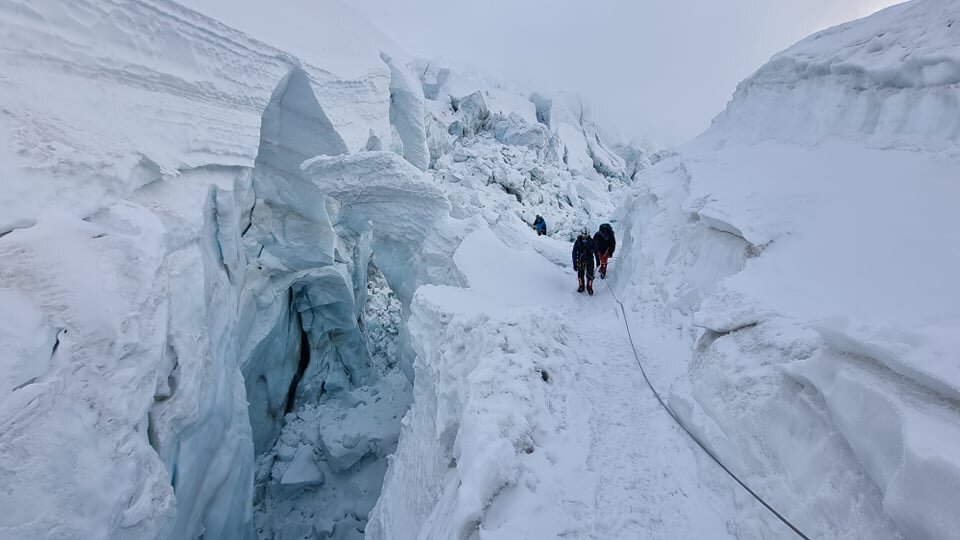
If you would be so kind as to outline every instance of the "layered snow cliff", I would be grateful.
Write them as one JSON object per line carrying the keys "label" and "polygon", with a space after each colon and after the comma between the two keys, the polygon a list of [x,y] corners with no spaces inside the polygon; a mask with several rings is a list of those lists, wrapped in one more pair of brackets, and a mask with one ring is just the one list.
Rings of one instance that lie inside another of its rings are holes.
{"label": "layered snow cliff", "polygon": [[645,353],[673,404],[741,473],[813,537],[864,537],[955,538],[960,524],[947,494],[960,492],[958,374],[956,361],[960,331],[960,260],[955,249],[953,207],[960,196],[957,101],[960,96],[960,1],[916,0],[812,36],[776,56],[740,85],[733,99],[705,134],[680,149],[680,154],[637,176],[638,188],[619,212],[626,231],[616,282],[622,297],[630,298]]}

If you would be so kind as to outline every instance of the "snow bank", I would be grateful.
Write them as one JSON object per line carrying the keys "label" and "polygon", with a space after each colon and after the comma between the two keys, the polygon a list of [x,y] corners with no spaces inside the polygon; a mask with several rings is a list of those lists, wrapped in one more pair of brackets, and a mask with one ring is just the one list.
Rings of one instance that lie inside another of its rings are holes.
{"label": "snow bank", "polygon": [[[0,461],[5,489],[0,497],[6,508],[0,527],[10,537],[38,537],[53,533],[64,537],[153,536],[170,534],[175,520],[174,496],[165,468],[148,441],[148,417],[160,372],[155,353],[165,348],[164,324],[170,307],[166,299],[168,280],[160,278],[162,227],[154,215],[133,205],[120,205],[87,222],[72,218],[45,220],[30,228],[17,230],[4,237],[0,246],[0,286],[4,299],[1,315],[6,389],[0,402]],[[17,330],[33,331],[34,335],[12,335]],[[104,471],[111,471],[110,481],[104,481]]]}
{"label": "snow bank", "polygon": [[679,153],[636,175],[636,188],[618,212],[623,246],[610,274],[630,308],[655,380],[674,406],[748,482],[810,535],[837,538],[952,538],[956,517],[940,500],[955,489],[960,460],[950,456],[957,417],[957,371],[948,359],[957,355],[957,334],[960,258],[951,250],[952,202],[958,199],[955,111],[956,87],[949,74],[958,45],[950,20],[960,13],[960,2],[917,0],[815,35],[775,57],[740,86],[733,100],[704,135],[680,149]]}
{"label": "snow bank", "polygon": [[713,134],[720,139],[736,131],[738,140],[758,141],[768,139],[814,143],[830,134],[860,140],[874,147],[931,148],[946,149],[955,146],[960,136],[960,122],[957,108],[960,78],[960,48],[957,44],[955,21],[958,13],[954,0],[924,0],[896,5],[868,18],[838,26],[813,35],[778,55],[741,84],[726,110],[715,119]]}
{"label": "snow bank", "polygon": [[884,494],[884,509],[902,528],[918,538],[950,538],[956,535],[960,520],[953,508],[950,496],[960,488],[960,474],[954,450],[960,442],[956,406],[935,393],[916,389],[914,383],[891,375],[871,358],[852,354],[837,354],[836,350],[827,348],[814,358],[792,368],[791,372],[800,379],[816,387],[825,399],[832,418],[871,478]]}
{"label": "snow bank", "polygon": [[364,147],[371,128],[384,135],[389,132],[389,74],[383,66],[360,79],[345,80],[171,2],[161,0],[130,3],[71,2],[68,8],[60,1],[24,2],[17,0],[0,7],[0,24],[11,45],[0,61],[5,75],[0,92],[8,112],[0,121],[5,151],[2,169],[8,184],[0,203],[14,213],[11,218],[31,218],[50,208],[85,216],[164,175],[175,175],[178,170],[208,166],[253,166],[262,114],[277,84],[295,67],[301,67],[333,124],[352,150]]}
{"label": "snow bank", "polygon": [[[400,446],[387,473],[383,494],[373,511],[367,531],[368,538],[466,538],[477,529],[495,530],[498,519],[487,514],[491,501],[508,487],[516,485],[521,490],[541,481],[534,469],[542,458],[537,447],[554,427],[554,419],[544,414],[548,409],[543,372],[563,373],[558,364],[572,355],[561,352],[565,329],[561,323],[534,311],[545,303],[557,299],[543,281],[562,283],[564,274],[535,254],[508,249],[484,226],[467,236],[454,257],[470,288],[422,286],[414,300],[410,325],[417,351],[414,405],[403,421]],[[501,280],[489,271],[490,260],[509,260],[525,270],[516,272],[518,279]],[[562,523],[552,524],[562,531]]]}

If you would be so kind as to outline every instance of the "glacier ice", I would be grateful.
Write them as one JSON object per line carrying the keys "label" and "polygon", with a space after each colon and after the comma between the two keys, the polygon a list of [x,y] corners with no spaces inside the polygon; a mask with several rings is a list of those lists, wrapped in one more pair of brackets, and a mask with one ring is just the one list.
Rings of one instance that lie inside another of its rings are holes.
{"label": "glacier ice", "polygon": [[424,120],[425,112],[423,89],[418,79],[410,72],[408,68],[385,53],[381,53],[383,60],[389,67],[391,72],[390,87],[390,121],[402,146],[402,155],[412,164],[423,171],[429,164],[429,150],[427,146]]}
{"label": "glacier ice", "polygon": [[559,136],[564,146],[564,161],[574,170],[585,171],[591,169],[604,176],[611,177],[622,177],[626,175],[625,163],[622,158],[604,143],[587,107],[579,96],[562,92],[550,97],[535,93],[529,98],[536,106],[538,120],[547,126]]}
{"label": "glacier ice", "polygon": [[[306,351],[333,374],[343,362],[363,361],[367,345],[358,333],[356,315],[364,304],[370,237],[338,233],[328,219],[325,197],[300,175],[299,163],[308,157],[362,149],[371,134],[389,133],[389,71],[375,54],[361,78],[344,79],[171,2],[151,1],[131,3],[59,2],[10,2],[0,7],[0,28],[16,42],[0,60],[11,81],[0,92],[11,111],[1,119],[5,176],[2,260],[3,328],[29,328],[31,339],[0,334],[3,351],[15,351],[9,368],[3,381],[17,390],[3,400],[2,424],[14,438],[4,442],[0,460],[26,469],[3,477],[10,511],[0,523],[5,534],[36,537],[57,528],[67,537],[246,538],[253,536],[255,447],[268,447],[287,408],[315,397],[318,385],[290,391]],[[53,464],[75,464],[59,475],[47,475]],[[377,485],[376,474],[368,473],[364,490]],[[94,39],[86,22],[102,21]],[[6,306],[17,306],[15,327]]]}
{"label": "glacier ice", "polygon": [[356,234],[370,233],[378,265],[404,303],[408,303],[417,285],[421,282],[424,265],[419,254],[425,239],[443,229],[440,225],[449,209],[449,203],[440,189],[423,173],[395,154],[388,152],[366,152],[350,156],[312,158],[302,164],[304,175],[329,197],[337,201],[336,224]]}

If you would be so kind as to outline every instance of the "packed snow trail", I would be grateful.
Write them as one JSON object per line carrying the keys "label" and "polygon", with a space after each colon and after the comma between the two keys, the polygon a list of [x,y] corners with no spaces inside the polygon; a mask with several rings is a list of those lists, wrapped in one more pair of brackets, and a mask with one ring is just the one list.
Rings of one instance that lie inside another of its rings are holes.
{"label": "packed snow trail", "polygon": [[[565,312],[573,314],[576,331],[578,379],[582,384],[583,401],[589,405],[590,444],[587,468],[597,481],[592,521],[581,533],[588,538],[749,538],[749,529],[740,530],[741,522],[755,520],[762,514],[745,498],[739,502],[746,508],[736,508],[731,502],[737,487],[709,462],[665,413],[645,383],[636,362],[619,308],[605,282],[597,279],[594,298],[575,293]],[[764,537],[792,538],[792,534],[764,516]]]}
{"label": "packed snow trail", "polygon": [[[411,330],[419,344],[416,398],[367,534],[369,538],[468,538],[476,531],[479,539],[556,538],[792,538],[792,533],[780,525],[702,454],[661,409],[645,384],[634,357],[621,315],[609,290],[597,279],[595,296],[575,293],[576,278],[572,271],[550,262],[567,260],[571,244],[550,239],[507,237],[507,243],[525,249],[511,249],[484,225],[468,235],[453,258],[469,283],[469,289],[427,286],[418,291]],[[429,485],[442,485],[438,494]]]}
{"label": "packed snow trail", "polygon": [[577,295],[567,310],[583,321],[577,327],[578,379],[582,382],[583,401],[588,404],[590,431],[588,469],[597,481],[593,513],[588,528],[580,532],[591,538],[691,538],[718,537],[725,528],[722,515],[708,503],[715,493],[703,493],[696,454],[685,439],[664,417],[657,402],[649,393],[636,366],[621,318],[610,298],[608,288],[599,286],[599,279],[594,298]]}

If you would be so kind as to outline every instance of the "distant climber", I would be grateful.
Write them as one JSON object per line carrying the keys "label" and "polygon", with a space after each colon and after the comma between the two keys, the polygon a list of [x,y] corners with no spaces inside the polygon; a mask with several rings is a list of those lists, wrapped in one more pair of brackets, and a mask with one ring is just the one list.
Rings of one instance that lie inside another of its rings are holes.
{"label": "distant climber", "polygon": [[577,291],[582,293],[585,289],[590,295],[594,295],[593,286],[595,263],[600,264],[600,257],[594,240],[590,235],[587,229],[583,230],[574,243],[572,254],[573,265],[578,274],[579,287]]}
{"label": "distant climber", "polygon": [[546,224],[544,219],[541,215],[537,215],[534,221],[533,226],[537,232],[538,236],[546,235]]}
{"label": "distant climber", "polygon": [[608,259],[613,256],[616,246],[616,239],[612,227],[608,222],[600,225],[598,232],[593,237],[599,256],[599,275],[601,279],[605,279],[607,271],[607,267]]}

